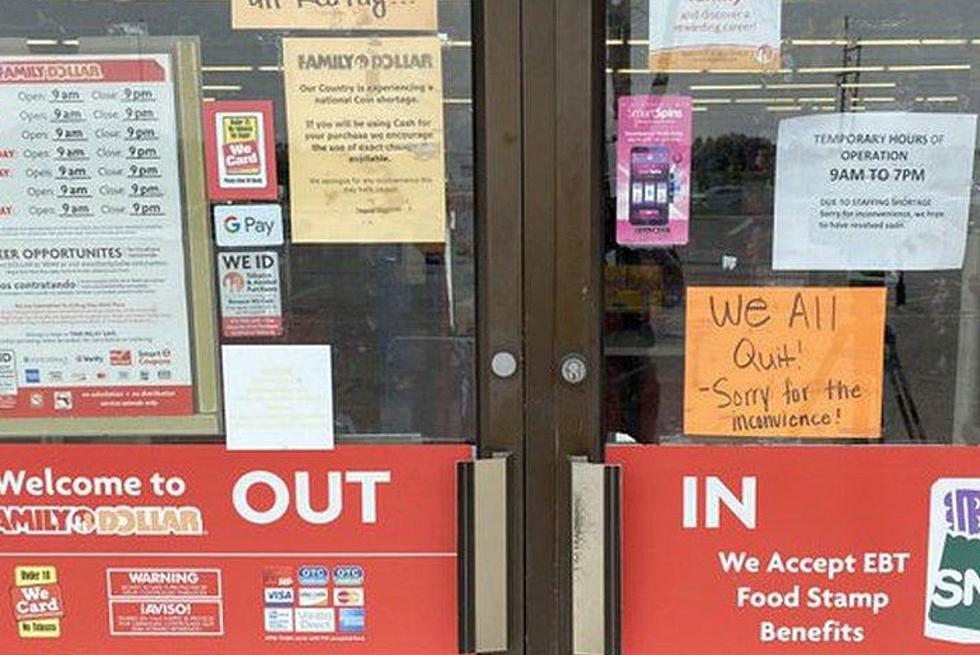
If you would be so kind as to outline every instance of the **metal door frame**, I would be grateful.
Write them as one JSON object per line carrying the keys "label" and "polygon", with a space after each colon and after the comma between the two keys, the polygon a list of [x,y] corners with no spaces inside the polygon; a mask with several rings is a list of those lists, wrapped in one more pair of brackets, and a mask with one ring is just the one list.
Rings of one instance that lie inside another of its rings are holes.
{"label": "metal door frame", "polygon": [[[602,162],[605,78],[605,0],[523,0],[524,183],[524,297],[526,429],[526,644],[528,653],[572,653],[571,465],[573,456],[601,460],[601,344]],[[576,362],[585,378],[562,376],[563,362]]]}

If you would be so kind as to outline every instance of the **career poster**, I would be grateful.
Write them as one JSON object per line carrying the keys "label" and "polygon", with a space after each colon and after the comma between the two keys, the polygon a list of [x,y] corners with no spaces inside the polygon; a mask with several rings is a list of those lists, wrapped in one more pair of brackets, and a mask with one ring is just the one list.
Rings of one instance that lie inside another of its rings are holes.
{"label": "career poster", "polygon": [[183,218],[173,71],[169,55],[110,55],[37,56],[26,58],[0,57],[0,106],[8,119],[0,121],[0,419],[92,416],[187,415],[193,412],[193,401]]}
{"label": "career poster", "polygon": [[622,470],[622,654],[627,655],[729,654],[734,655],[967,655],[980,647],[980,613],[976,610],[980,588],[980,450],[974,447],[938,446],[740,446],[614,446],[606,449],[606,461]]}
{"label": "career poster", "polygon": [[684,434],[707,436],[793,438],[880,438],[886,289],[882,288],[755,287],[692,287],[688,289],[686,312]]}
{"label": "career poster", "polygon": [[433,31],[437,29],[437,0],[231,0],[233,29],[363,30],[410,30]]}
{"label": "career poster", "polygon": [[781,17],[783,0],[651,0],[649,10],[650,66],[654,71],[719,69],[753,71],[778,69],[781,64]]}
{"label": "career poster", "polygon": [[441,48],[439,38],[434,37],[284,39],[284,61],[289,139],[292,237],[299,243],[443,242],[445,235],[445,177]]}
{"label": "career poster", "polygon": [[782,270],[933,270],[962,268],[965,255],[975,154],[977,116],[963,114],[878,112],[863,114],[850,113],[796,118],[782,121],[778,132],[773,267]]}
{"label": "career poster", "polygon": [[692,98],[684,96],[629,96],[620,98],[617,150],[617,244],[633,247],[683,245],[688,243],[691,189]]}

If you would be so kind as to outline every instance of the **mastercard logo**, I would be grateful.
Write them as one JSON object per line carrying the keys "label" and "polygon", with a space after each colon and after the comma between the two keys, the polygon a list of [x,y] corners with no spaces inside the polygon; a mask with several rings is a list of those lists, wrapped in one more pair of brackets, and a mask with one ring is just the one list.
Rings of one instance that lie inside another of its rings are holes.
{"label": "mastercard logo", "polygon": [[364,593],[363,589],[334,589],[333,598],[335,606],[342,607],[360,607],[364,605]]}

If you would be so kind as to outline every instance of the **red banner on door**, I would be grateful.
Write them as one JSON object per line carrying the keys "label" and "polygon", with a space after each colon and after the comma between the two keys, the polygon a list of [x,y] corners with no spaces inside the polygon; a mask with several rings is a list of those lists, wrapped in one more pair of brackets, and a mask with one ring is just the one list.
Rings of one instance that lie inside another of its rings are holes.
{"label": "red banner on door", "polygon": [[5,445],[0,473],[0,581],[10,590],[0,608],[0,653],[7,655],[132,655],[229,655],[363,653],[457,653],[455,464],[472,456],[468,446],[347,446],[328,453],[231,453],[218,446],[33,446]]}
{"label": "red banner on door", "polygon": [[625,655],[702,654],[750,655],[773,653],[799,655],[841,653],[923,655],[973,652],[980,643],[980,449],[963,447],[718,447],[618,446],[607,449],[607,461],[623,467],[623,651]]}

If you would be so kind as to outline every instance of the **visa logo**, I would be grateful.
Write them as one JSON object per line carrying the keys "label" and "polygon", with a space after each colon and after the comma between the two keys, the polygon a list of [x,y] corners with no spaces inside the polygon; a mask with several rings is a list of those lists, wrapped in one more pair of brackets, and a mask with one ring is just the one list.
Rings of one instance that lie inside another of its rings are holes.
{"label": "visa logo", "polygon": [[295,599],[293,589],[291,588],[266,588],[264,591],[265,601],[265,605],[271,607],[292,607]]}

